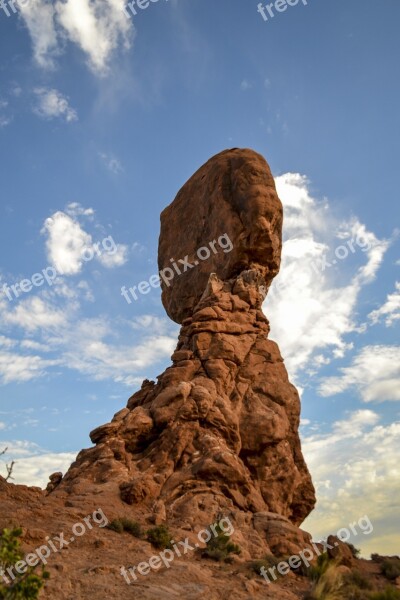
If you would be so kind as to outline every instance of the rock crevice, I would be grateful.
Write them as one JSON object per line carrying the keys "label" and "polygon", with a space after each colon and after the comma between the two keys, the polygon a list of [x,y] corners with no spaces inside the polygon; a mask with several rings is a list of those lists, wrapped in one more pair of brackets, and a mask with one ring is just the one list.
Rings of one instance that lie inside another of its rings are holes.
{"label": "rock crevice", "polygon": [[182,325],[172,364],[155,382],[144,381],[141,389],[128,400],[127,407],[116,414],[111,422],[94,430],[90,436],[95,447],[81,452],[53,494],[78,494],[90,487],[97,494],[114,494],[133,510],[139,509],[156,520],[165,518],[189,529],[203,527],[218,514],[229,514],[241,532],[243,545],[254,555],[268,551],[294,552],[309,542],[309,536],[297,528],[315,505],[314,487],[302,454],[299,436],[300,402],[296,389],[290,382],[277,344],[268,339],[269,323],[261,309],[266,292],[279,269],[281,248],[282,209],[268,165],[261,156],[249,150],[235,149],[221,153],[206,163],[179,192],[175,200],[162,214],[158,264],[163,268],[172,256],[192,256],[197,248],[223,234],[228,234],[233,246],[231,252],[212,255],[209,260],[163,286],[162,299],[168,314]]}

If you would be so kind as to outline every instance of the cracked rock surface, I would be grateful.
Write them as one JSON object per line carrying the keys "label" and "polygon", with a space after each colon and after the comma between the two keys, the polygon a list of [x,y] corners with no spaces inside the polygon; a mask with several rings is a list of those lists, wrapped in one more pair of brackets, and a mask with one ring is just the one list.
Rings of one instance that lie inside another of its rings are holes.
{"label": "cracked rock surface", "polygon": [[[186,272],[169,280],[169,272],[166,281],[161,280],[163,304],[170,318],[178,323],[191,316],[205,289],[210,273],[214,273],[222,280],[232,279],[245,269],[256,269],[262,279],[266,292],[279,270],[282,244],[281,238],[283,211],[269,166],[263,157],[252,150],[237,148],[223,151],[206,162],[181,189],[174,200],[161,214],[161,228],[158,259],[159,269],[173,268],[172,262],[186,258],[191,265],[198,262],[197,266],[190,268],[178,262],[178,269]],[[198,249],[209,246],[212,241],[216,241],[208,259],[199,258],[196,253]],[[226,233],[234,248],[218,246],[218,239]]]}
{"label": "cracked rock surface", "polygon": [[90,433],[94,448],[83,450],[51,495],[76,497],[94,494],[102,504],[113,502],[141,512],[156,524],[166,520],[192,531],[206,526],[219,514],[229,515],[235,525],[236,539],[250,556],[261,556],[267,552],[289,554],[304,548],[311,538],[298,527],[315,506],[313,483],[302,455],[299,436],[300,402],[297,390],[290,382],[277,344],[268,339],[269,324],[261,308],[266,291],[280,268],[282,209],[268,165],[261,156],[250,150],[234,149],[221,153],[206,163],[179,192],[174,202],[163,212],[158,261],[162,269],[168,257],[193,256],[197,248],[227,232],[234,247],[230,253],[219,252],[193,270],[174,278],[170,287],[164,285],[163,302],[169,315],[182,325],[172,364],[155,382],[145,380],[141,389],[130,398],[126,407],[115,415],[111,422]]}

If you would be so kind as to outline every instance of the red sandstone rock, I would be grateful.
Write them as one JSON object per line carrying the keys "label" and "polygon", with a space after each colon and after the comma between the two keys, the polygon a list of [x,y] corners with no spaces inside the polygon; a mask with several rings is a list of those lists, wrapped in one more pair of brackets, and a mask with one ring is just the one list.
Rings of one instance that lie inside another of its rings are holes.
{"label": "red sandstone rock", "polygon": [[356,561],[348,545],[340,540],[337,536],[332,535],[327,538],[328,547],[327,551],[330,558],[337,561],[338,564],[350,568],[354,565]]}
{"label": "red sandstone rock", "polygon": [[159,377],[157,383],[147,381],[110,423],[97,428],[90,436],[96,447],[81,452],[54,493],[76,495],[82,493],[115,494],[127,505],[146,510],[153,523],[166,519],[191,529],[204,527],[217,513],[229,514],[239,527],[244,547],[254,554],[276,551],[290,553],[303,548],[311,540],[298,528],[315,504],[314,488],[302,455],[298,433],[300,406],[298,393],[290,382],[277,345],[268,339],[269,323],[260,309],[266,290],[280,265],[282,207],[276,194],[269,168],[262,157],[250,151],[235,149],[216,156],[195,174],[163,214],[159,258],[161,267],[165,257],[188,253],[190,244],[200,244],[216,236],[223,224],[231,237],[235,250],[229,258],[222,253],[214,256],[213,262],[186,281],[177,278],[169,289],[164,288],[163,299],[170,315],[178,321],[184,319],[172,365]]}
{"label": "red sandstone rock", "polygon": [[[234,149],[224,151],[212,158],[195,173],[178,193],[175,199],[161,214],[161,230],[159,244],[159,269],[173,268],[171,259],[179,260],[187,256],[190,264],[199,263],[194,268],[184,267],[178,261],[177,266],[187,271],[178,276],[177,273],[167,285],[162,279],[162,300],[168,315],[178,323],[191,316],[204,291],[210,274],[215,273],[221,280],[227,280],[248,269],[255,269],[259,272],[266,290],[279,270],[281,250],[282,206],[276,192],[274,180],[268,165],[263,157],[252,150]],[[217,242],[209,258],[203,261],[196,254],[198,250],[213,241]],[[223,250],[218,243],[218,239],[226,233],[233,245],[232,250],[228,252],[229,244]]]}

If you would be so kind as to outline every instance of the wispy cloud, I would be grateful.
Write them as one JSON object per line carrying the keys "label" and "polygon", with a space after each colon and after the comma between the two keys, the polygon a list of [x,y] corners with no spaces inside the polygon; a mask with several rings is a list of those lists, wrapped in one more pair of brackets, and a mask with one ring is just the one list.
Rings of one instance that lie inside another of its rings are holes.
{"label": "wispy cloud", "polygon": [[32,41],[34,58],[36,63],[42,68],[53,69],[55,65],[54,59],[60,52],[55,23],[55,9],[54,4],[46,0],[38,0],[34,2],[20,3],[20,9],[22,18],[29,32]]}
{"label": "wispy cloud", "polygon": [[17,326],[28,332],[33,332],[45,326],[49,329],[65,325],[67,320],[67,314],[64,308],[57,308],[39,297],[35,296],[28,298],[20,303],[14,308],[4,313],[3,317],[6,324]]}
{"label": "wispy cloud", "polygon": [[[121,320],[112,322],[106,316],[89,318],[83,317],[78,295],[86,293],[75,286],[70,294],[64,293],[60,296],[57,291],[58,284],[54,284],[54,288],[41,292],[41,295],[21,300],[15,307],[5,300],[0,300],[0,325],[4,331],[14,331],[28,339],[21,340],[3,335],[0,340],[0,378],[3,383],[22,382],[60,373],[62,369],[70,369],[85,375],[95,380],[108,380],[130,386],[138,386],[147,374],[145,370],[170,357],[176,345],[176,327],[168,320],[145,315],[132,321]],[[125,342],[126,332],[135,329],[134,339],[130,345]],[[62,288],[68,287],[66,283],[61,283]]]}
{"label": "wispy cloud", "polygon": [[99,152],[99,156],[104,164],[108,170],[115,174],[118,174],[123,172],[124,170],[122,166],[120,161],[115,157],[109,155],[105,153]]}
{"label": "wispy cloud", "polygon": [[[354,217],[341,223],[337,220],[327,200],[317,201],[310,192],[308,179],[299,174],[289,173],[276,178],[277,189],[284,206],[285,222],[281,272],[274,282],[264,304],[265,312],[271,322],[271,337],[278,341],[291,377],[295,378],[306,371],[313,373],[332,358],[342,356],[352,347],[347,338],[348,334],[358,331],[360,327],[355,317],[360,293],[365,286],[374,280],[389,244],[387,240],[380,240]],[[347,244],[347,265],[335,255],[336,248]]]}
{"label": "wispy cloud", "polygon": [[39,116],[45,119],[64,118],[66,122],[72,122],[77,120],[78,118],[76,111],[70,107],[67,98],[63,96],[60,92],[55,89],[40,88],[36,88],[34,92],[37,98],[37,103],[33,110]]}
{"label": "wispy cloud", "polygon": [[67,0],[63,2],[58,1],[54,3],[44,0],[21,4],[21,14],[32,40],[34,57],[38,65],[47,69],[54,69],[57,56],[61,54],[65,41],[76,44],[86,56],[89,68],[97,75],[102,76],[108,74],[110,61],[114,53],[120,48],[126,50],[131,47],[134,30],[130,20],[125,17],[123,10],[126,0],[112,0],[105,2],[101,0]]}
{"label": "wispy cloud", "polygon": [[0,115],[0,128],[5,127],[10,124],[10,122],[13,120],[9,117],[7,117],[3,115]]}
{"label": "wispy cloud", "polygon": [[83,207],[80,203],[76,202],[71,202],[73,203],[69,203],[65,209],[65,212],[73,218],[77,218],[81,216],[88,217],[93,217],[95,213],[94,209],[92,208],[87,208]]}
{"label": "wispy cloud", "polygon": [[105,236],[101,242],[94,242],[91,234],[85,230],[78,218],[87,217],[91,222],[94,218],[94,209],[86,208],[75,202],[68,205],[64,211],[58,211],[46,219],[41,232],[47,237],[46,242],[47,255],[50,264],[55,266],[58,272],[63,275],[75,275],[81,272],[83,264],[89,260],[95,260],[107,268],[118,267],[126,263],[128,256],[128,246],[124,244],[116,244],[111,236]]}
{"label": "wispy cloud", "polygon": [[243,91],[247,91],[247,90],[252,88],[252,84],[246,79],[243,79],[240,85],[240,89]]}
{"label": "wispy cloud", "polygon": [[79,273],[82,270],[83,260],[82,256],[85,249],[92,246],[92,236],[82,228],[78,221],[61,211],[58,211],[50,217],[46,219],[42,231],[47,237],[46,245],[49,262],[56,267],[59,272],[67,275]]}
{"label": "wispy cloud", "polygon": [[354,388],[361,396],[364,402],[400,401],[400,346],[369,345],[359,351],[349,366],[339,369],[340,375],[325,378],[319,388],[319,393],[323,396],[332,396]]}
{"label": "wispy cloud", "polygon": [[2,383],[7,384],[13,382],[26,382],[44,376],[49,367],[58,364],[58,361],[46,360],[38,356],[26,356],[13,352],[4,352],[0,351],[0,379]]}
{"label": "wispy cloud", "polygon": [[[400,423],[393,423],[387,426],[381,425],[379,415],[371,410],[358,410],[347,414],[345,419],[335,422],[329,432],[318,432],[303,437],[302,448],[317,490],[318,503],[317,507],[303,525],[305,529],[311,531],[317,539],[336,531],[364,515],[368,515],[374,526],[373,535],[366,537],[360,536],[353,541],[357,547],[361,547],[364,554],[375,552],[378,547],[385,548],[385,554],[398,553],[398,533],[393,531],[393,525],[398,519],[398,510],[393,498],[398,497],[398,482],[400,478],[400,470],[397,458],[400,439]],[[321,427],[314,423],[317,429],[321,431]]]}
{"label": "wispy cloud", "polygon": [[127,262],[128,252],[128,247],[120,243],[115,249],[114,253],[102,253],[98,258],[99,262],[106,268],[111,268],[118,267],[123,265]]}
{"label": "wispy cloud", "polygon": [[368,315],[373,324],[377,323],[384,318],[386,327],[391,327],[396,321],[400,320],[400,282],[396,282],[395,287],[395,291],[387,296],[387,300],[380,308],[373,311]]}
{"label": "wispy cloud", "polygon": [[0,474],[4,474],[5,470],[5,463],[15,461],[13,472],[13,483],[45,488],[49,480],[50,474],[60,471],[65,474],[71,463],[75,460],[76,454],[71,452],[57,453],[47,451],[36,444],[29,441],[21,440],[12,440],[1,443],[7,448],[7,454],[0,458]]}

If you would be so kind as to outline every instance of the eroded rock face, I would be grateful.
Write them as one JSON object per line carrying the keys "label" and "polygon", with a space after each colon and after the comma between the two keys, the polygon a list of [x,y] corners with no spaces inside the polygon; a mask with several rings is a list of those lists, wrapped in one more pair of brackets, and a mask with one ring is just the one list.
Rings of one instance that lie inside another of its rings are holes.
{"label": "eroded rock face", "polygon": [[[216,194],[209,202],[210,210],[199,235],[187,236],[184,221],[175,233],[175,246],[168,226],[163,225],[160,241],[160,263],[176,249],[186,255],[190,245],[218,235],[224,223],[236,250],[230,263],[225,264],[225,256],[220,255],[218,264],[203,262],[210,272],[191,276],[193,290],[177,280],[163,294],[170,315],[177,320],[184,319],[172,365],[155,382],[145,381],[141,390],[130,398],[126,408],[116,414],[111,423],[99,427],[90,435],[95,447],[81,452],[54,494],[113,494],[134,510],[144,511],[153,522],[172,521],[189,530],[204,527],[218,514],[230,515],[240,533],[242,545],[254,556],[272,552],[291,554],[308,544],[309,536],[297,528],[315,505],[314,488],[301,452],[299,436],[300,403],[297,391],[290,383],[278,346],[268,338],[269,324],[261,309],[265,291],[279,267],[281,240],[280,233],[282,210],[269,170],[262,158],[248,150],[233,150],[218,155],[203,167],[187,185],[202,198],[198,212],[193,205],[194,223],[203,222],[207,193]],[[186,211],[190,195],[185,192],[163,215],[162,219],[177,223],[176,211]],[[204,189],[198,189],[200,179]]]}
{"label": "eroded rock face", "polygon": [[[178,323],[191,316],[205,289],[210,273],[215,273],[221,280],[228,280],[246,269],[256,269],[264,280],[266,291],[279,270],[281,253],[282,205],[277,195],[274,180],[268,165],[262,156],[250,150],[233,149],[224,151],[212,158],[195,173],[178,193],[174,201],[162,212],[158,262],[160,271],[167,269],[161,281],[163,304],[169,316]],[[210,257],[203,261],[206,251],[197,256],[197,251],[203,247],[211,249]],[[185,258],[194,268],[188,267],[177,261]],[[178,275],[171,261],[175,262],[182,274]],[[224,235],[228,236],[219,245],[218,240]],[[231,250],[227,240],[233,243]]]}

